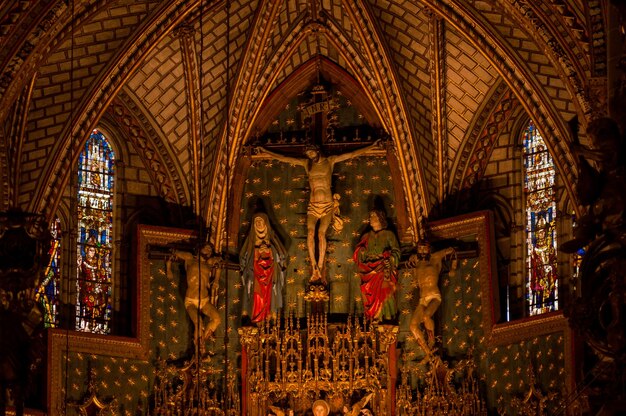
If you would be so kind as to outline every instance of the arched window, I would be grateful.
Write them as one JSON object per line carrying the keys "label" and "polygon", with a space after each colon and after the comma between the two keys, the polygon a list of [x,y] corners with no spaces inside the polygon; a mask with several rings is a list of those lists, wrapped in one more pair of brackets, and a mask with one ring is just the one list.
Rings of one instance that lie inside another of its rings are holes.
{"label": "arched window", "polygon": [[77,250],[78,266],[76,284],[76,330],[104,334],[109,333],[112,308],[112,266],[111,261],[112,253],[114,178],[115,155],[104,135],[99,130],[94,130],[85,144],[78,161],[77,223],[78,227]]}
{"label": "arched window", "polygon": [[36,295],[36,299],[41,306],[44,314],[43,319],[45,328],[54,328],[58,326],[59,312],[58,308],[59,302],[61,277],[60,272],[61,244],[62,233],[61,232],[60,219],[55,216],[50,225],[50,232],[52,237],[49,252],[50,258],[44,273],[43,279]]}
{"label": "arched window", "polygon": [[558,291],[559,281],[557,271],[556,199],[555,194],[555,167],[551,156],[540,133],[531,120],[524,134],[524,187],[526,223],[526,265],[527,269],[525,284],[526,308],[528,315],[536,315],[558,309]]}

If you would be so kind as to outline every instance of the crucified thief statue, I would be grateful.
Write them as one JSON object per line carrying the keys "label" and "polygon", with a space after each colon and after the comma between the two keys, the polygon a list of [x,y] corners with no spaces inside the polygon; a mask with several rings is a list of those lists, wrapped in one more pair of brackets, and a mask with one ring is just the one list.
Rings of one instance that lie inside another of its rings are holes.
{"label": "crucified thief statue", "polygon": [[[194,327],[194,341],[196,352],[202,355],[205,351],[205,342],[210,339],[221,322],[221,318],[215,305],[217,298],[218,285],[217,268],[221,259],[214,255],[213,247],[209,244],[205,244],[196,255],[184,251],[172,250],[172,257],[166,261],[168,273],[170,273],[171,261],[179,259],[184,261],[186,273],[187,289],[185,294],[184,305]],[[206,320],[206,324],[202,323]]]}
{"label": "crucified thief statue", "polygon": [[[435,325],[433,316],[441,303],[442,297],[438,285],[439,276],[442,269],[442,263],[445,257],[454,253],[456,251],[451,247],[432,253],[429,242],[421,241],[417,245],[417,254],[413,254],[409,260],[408,265],[414,268],[414,277],[420,292],[418,303],[412,315],[409,327],[417,342],[426,354],[430,355],[435,340],[434,333]],[[423,323],[427,333],[428,340],[427,341],[420,327]]]}
{"label": "crucified thief statue", "polygon": [[[308,146],[304,152],[306,157],[300,158],[278,154],[261,147],[257,147],[257,154],[261,156],[267,156],[282,162],[288,163],[303,167],[308,177],[310,192],[309,204],[307,210],[307,247],[312,266],[312,276],[309,283],[321,282],[326,286],[326,280],[323,274],[327,244],[326,239],[326,233],[337,211],[339,195],[333,195],[331,187],[333,169],[335,164],[362,155],[376,147],[380,147],[380,139],[370,145],[354,151],[336,155],[328,156],[322,155],[318,146]],[[316,234],[317,227],[317,246],[315,240]]]}

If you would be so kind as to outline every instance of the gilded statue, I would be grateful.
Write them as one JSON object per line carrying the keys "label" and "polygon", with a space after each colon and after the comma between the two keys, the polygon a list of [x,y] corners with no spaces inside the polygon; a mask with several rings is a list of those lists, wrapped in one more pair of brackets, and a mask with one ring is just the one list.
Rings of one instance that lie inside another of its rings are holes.
{"label": "gilded statue", "polygon": [[[196,255],[183,251],[172,249],[172,255],[167,261],[167,271],[171,270],[171,261],[179,259],[184,261],[186,275],[187,289],[185,295],[184,304],[187,312],[193,323],[194,331],[194,342],[197,353],[203,354],[205,350],[205,342],[211,338],[221,322],[221,318],[214,304],[217,302],[219,283],[216,271],[221,261],[220,256],[214,256],[213,247],[209,244],[205,244]],[[208,322],[203,324],[204,319]]]}
{"label": "gilded statue", "polygon": [[[342,224],[338,215],[338,205],[339,195],[333,193],[331,187],[333,170],[336,163],[360,156],[374,148],[380,146],[380,140],[376,140],[373,144],[354,151],[336,155],[328,156],[323,155],[317,146],[308,146],[305,151],[305,157],[293,157],[280,154],[270,151],[262,147],[257,147],[257,154],[273,158],[279,161],[303,167],[307,175],[310,189],[310,197],[307,212],[307,248],[312,267],[312,275],[309,283],[327,283],[324,274],[325,259],[327,244],[326,235],[331,224],[339,231]],[[317,229],[317,245],[316,242],[316,227]]]}
{"label": "gilded statue", "polygon": [[[427,355],[431,354],[435,339],[434,333],[435,327],[433,316],[439,307],[442,301],[442,296],[438,286],[438,279],[442,269],[442,264],[445,257],[454,253],[454,249],[450,247],[433,253],[431,253],[431,247],[429,243],[425,241],[420,241],[417,245],[417,253],[412,255],[408,262],[409,267],[414,267],[414,281],[417,285],[419,289],[419,299],[416,307],[412,315],[409,326],[412,333],[420,346]],[[421,329],[421,324],[423,324],[427,333],[427,340]]]}
{"label": "gilded statue", "polygon": [[343,409],[344,416],[351,416],[370,415],[372,414],[370,410],[364,407],[368,404],[374,393],[369,393],[349,408],[345,405]]}
{"label": "gilded statue", "polygon": [[314,402],[312,406],[313,415],[316,416],[328,416],[330,412],[330,407],[328,403],[324,400],[319,399]]}

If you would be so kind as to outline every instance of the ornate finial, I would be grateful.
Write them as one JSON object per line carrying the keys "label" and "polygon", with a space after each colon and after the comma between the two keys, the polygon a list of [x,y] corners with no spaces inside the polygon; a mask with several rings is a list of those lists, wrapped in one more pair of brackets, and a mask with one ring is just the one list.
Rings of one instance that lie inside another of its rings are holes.
{"label": "ornate finial", "polygon": [[311,302],[322,302],[327,301],[330,299],[328,290],[325,285],[321,284],[311,284],[307,290],[304,297],[305,300]]}
{"label": "ornate finial", "polygon": [[240,343],[244,346],[249,349],[253,348],[256,344],[257,337],[260,330],[255,326],[244,326],[237,329],[240,337]]}
{"label": "ornate finial", "polygon": [[172,33],[174,37],[181,38],[191,38],[194,36],[195,30],[193,26],[192,25],[183,23],[175,28]]}
{"label": "ornate finial", "polygon": [[379,333],[379,338],[381,345],[381,350],[386,351],[390,345],[396,342],[399,329],[399,325],[381,324],[376,327]]}
{"label": "ornate finial", "polygon": [[88,384],[87,388],[88,393],[85,399],[80,404],[69,404],[72,406],[78,408],[78,412],[81,416],[98,415],[113,415],[118,414],[118,402],[114,397],[107,403],[105,403],[98,398],[96,384],[96,372],[92,367],[89,371]]}

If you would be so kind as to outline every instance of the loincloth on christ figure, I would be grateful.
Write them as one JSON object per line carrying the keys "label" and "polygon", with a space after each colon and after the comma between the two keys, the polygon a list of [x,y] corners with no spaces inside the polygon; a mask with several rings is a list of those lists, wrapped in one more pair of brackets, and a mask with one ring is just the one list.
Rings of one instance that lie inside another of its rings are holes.
{"label": "loincloth on christ figure", "polygon": [[340,194],[334,194],[332,201],[325,202],[321,201],[310,201],[307,210],[307,215],[311,215],[318,219],[320,219],[330,214],[332,215],[332,226],[335,232],[339,232],[343,229],[344,221],[340,215],[339,204]]}
{"label": "loincloth on christ figure", "polygon": [[440,293],[430,293],[420,298],[419,303],[424,306],[428,306],[428,305],[432,300],[436,300],[441,301],[442,297]]}
{"label": "loincloth on christ figure", "polygon": [[202,310],[209,302],[209,297],[202,298],[200,302],[199,302],[197,298],[195,298],[185,297],[184,302],[185,308],[189,308],[187,307],[192,306],[195,308],[198,308]]}

